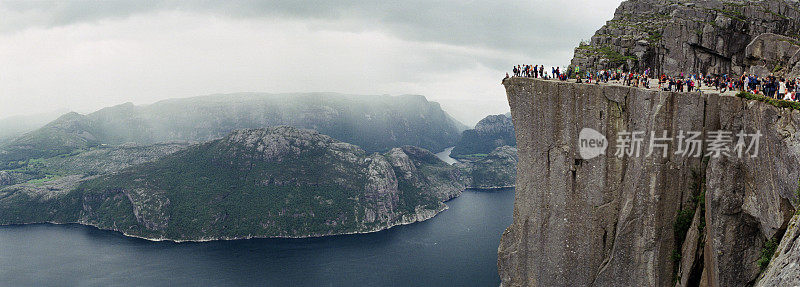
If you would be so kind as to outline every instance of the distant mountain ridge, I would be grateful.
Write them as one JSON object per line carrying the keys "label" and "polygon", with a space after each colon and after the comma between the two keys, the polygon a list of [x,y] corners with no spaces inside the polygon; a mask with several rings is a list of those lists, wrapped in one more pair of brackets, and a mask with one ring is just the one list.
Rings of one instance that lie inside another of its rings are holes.
{"label": "distant mountain ridge", "polygon": [[[108,174],[77,180],[71,175],[50,182],[58,188],[17,185],[0,189],[0,224],[19,224],[40,222],[79,223],[122,232],[127,235],[162,240],[206,240],[263,237],[301,237],[368,232],[428,219],[446,208],[443,202],[459,195],[465,187],[460,169],[443,162],[427,150],[409,146],[394,148],[386,153],[369,153],[354,145],[338,141],[315,131],[282,126],[272,128],[236,130],[224,138],[195,145],[179,151],[155,151],[167,155],[155,161],[136,165]],[[141,156],[155,153],[146,150]]]}
{"label": "distant mountain ridge", "polygon": [[330,93],[277,94],[240,93],[165,100],[145,106],[136,106],[130,103],[110,107],[85,115],[69,113],[39,129],[28,133],[0,147],[0,162],[16,161],[57,155],[104,144],[114,145],[129,142],[145,144],[176,140],[193,141],[206,141],[219,138],[236,129],[253,128],[286,125],[316,130],[342,141],[355,144],[369,151],[386,151],[394,147],[412,145],[435,151],[454,145],[465,127],[441,109],[438,103],[429,101],[423,96],[408,95],[400,96],[358,96]]}
{"label": "distant mountain ridge", "polygon": [[516,146],[516,141],[513,123],[509,114],[501,114],[487,116],[476,124],[475,128],[463,131],[462,135],[458,142],[452,151],[450,155],[456,158],[475,154],[485,155],[490,153],[497,148],[503,146]]}
{"label": "distant mountain ridge", "polygon": [[29,115],[22,115],[7,117],[0,119],[0,146],[4,143],[12,140],[20,136],[25,133],[32,131],[41,127],[54,120],[68,111],[55,111]]}

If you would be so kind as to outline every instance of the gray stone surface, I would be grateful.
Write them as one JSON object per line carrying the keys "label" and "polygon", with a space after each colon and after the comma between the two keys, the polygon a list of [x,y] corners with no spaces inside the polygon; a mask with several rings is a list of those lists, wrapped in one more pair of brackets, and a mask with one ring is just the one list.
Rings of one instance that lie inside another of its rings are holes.
{"label": "gray stone surface", "polygon": [[789,225],[786,233],[769,265],[758,282],[755,286],[800,286],[800,273],[798,270],[800,263],[800,242],[796,242],[800,236],[800,229],[798,229],[798,215],[794,215]]}
{"label": "gray stone surface", "polygon": [[[731,1],[644,0],[624,1],[617,9],[614,18],[596,32],[589,42],[577,48],[571,64],[580,66],[582,70],[625,67],[642,71],[647,68],[673,75],[678,73],[731,74],[739,75],[749,69],[746,53],[749,44],[760,35],[767,33],[796,37],[800,34],[800,10],[796,0]],[[763,57],[771,57],[774,50],[764,50]],[[766,70],[773,71],[774,61]],[[781,56],[792,57],[792,53]]]}
{"label": "gray stone surface", "polygon": [[[785,229],[794,209],[792,205],[800,176],[800,139],[795,136],[795,127],[800,126],[800,113],[730,96],[664,92],[614,86],[602,86],[513,78],[505,83],[516,131],[519,155],[514,221],[503,235],[499,249],[498,268],[504,286],[666,286],[670,285],[693,286],[701,281],[708,286],[742,286],[754,283],[759,273],[758,260],[763,243]],[[642,142],[642,156],[617,158],[614,154],[617,136],[624,131],[644,131],[648,140],[651,131],[659,133],[665,130],[674,137],[680,131],[703,131],[706,136],[712,131],[721,130],[736,132],[743,129],[749,133],[759,129],[762,135],[758,157],[711,159],[707,161],[674,154],[675,145],[671,145],[667,157],[646,156],[650,142]],[[594,128],[611,142],[606,154],[594,159],[582,160],[578,152],[578,134],[582,128]],[[685,238],[676,238],[674,224],[680,210],[704,210],[695,205],[702,191],[705,196],[705,213],[697,216]],[[675,264],[672,259],[673,251],[696,258]],[[680,281],[676,281],[676,270],[681,270]],[[684,250],[677,250],[682,241]]]}
{"label": "gray stone surface", "polygon": [[12,175],[5,171],[0,171],[0,186],[11,185],[15,184],[15,180],[12,176]]}

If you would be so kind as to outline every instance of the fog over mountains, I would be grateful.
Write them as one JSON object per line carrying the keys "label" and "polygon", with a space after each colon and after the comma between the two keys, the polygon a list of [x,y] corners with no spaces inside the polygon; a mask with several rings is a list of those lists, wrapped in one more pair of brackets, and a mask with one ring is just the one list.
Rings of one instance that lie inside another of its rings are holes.
{"label": "fog over mountains", "polygon": [[330,93],[272,94],[242,93],[167,100],[139,107],[129,103],[106,108],[86,115],[68,113],[43,127],[0,146],[0,162],[14,161],[58,155],[102,145],[116,145],[130,142],[144,144],[178,140],[202,142],[222,137],[235,129],[252,128],[286,125],[316,130],[339,140],[357,145],[368,151],[385,151],[391,148],[406,145],[418,146],[433,151],[439,151],[455,144],[465,126],[454,119],[441,109],[438,103],[428,101],[422,96],[359,96]]}

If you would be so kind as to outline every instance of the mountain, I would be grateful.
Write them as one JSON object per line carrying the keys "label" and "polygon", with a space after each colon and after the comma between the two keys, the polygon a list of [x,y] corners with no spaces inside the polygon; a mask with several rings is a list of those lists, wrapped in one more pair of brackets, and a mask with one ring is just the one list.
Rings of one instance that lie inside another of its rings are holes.
{"label": "mountain", "polygon": [[495,149],[484,157],[470,158],[463,158],[455,165],[462,169],[466,179],[468,188],[481,189],[493,189],[514,187],[516,183],[517,167],[518,157],[516,148],[509,146],[502,146]]}
{"label": "mountain", "polygon": [[465,127],[442,110],[438,103],[428,101],[422,96],[358,96],[328,93],[288,94],[259,94],[250,93],[218,95],[167,100],[144,106],[136,106],[129,103],[103,109],[87,115],[69,113],[41,128],[26,134],[0,147],[0,163],[50,157],[101,145],[116,145],[129,142],[145,144],[177,140],[186,141],[206,141],[221,138],[235,129],[256,128],[284,125],[313,129],[342,141],[362,146],[367,151],[387,151],[392,148],[407,145],[438,151],[455,144]]}
{"label": "mountain", "polygon": [[798,76],[800,72],[800,4],[793,0],[730,1],[653,0],[625,0],[617,9],[613,19],[609,21],[592,36],[590,41],[582,43],[575,51],[571,66],[578,66],[583,70],[615,69],[621,67],[641,71],[650,68],[655,72],[676,75],[680,73],[726,74],[739,75],[746,72],[765,76],[772,72],[783,75]]}
{"label": "mountain", "polygon": [[[64,154],[68,154],[74,151],[99,145],[99,141],[93,133],[96,124],[84,116],[74,112],[70,112],[49,123],[43,127],[23,135],[1,148],[0,153],[0,169],[4,169],[3,163],[10,161],[24,160],[34,158],[41,158]],[[7,168],[13,169],[17,167],[16,162],[9,162]]]}
{"label": "mountain", "polygon": [[0,170],[0,187],[31,182],[39,184],[64,177],[79,180],[86,176],[92,176],[115,172],[130,166],[152,161],[190,146],[189,142],[167,142],[149,145],[127,144],[116,146],[100,146],[48,158],[31,160],[13,169],[7,170]]}
{"label": "mountain", "polygon": [[0,145],[6,142],[8,142],[23,134],[37,129],[42,127],[65,113],[63,110],[58,112],[51,112],[32,115],[14,116],[0,119]]}
{"label": "mountain", "polygon": [[492,115],[488,116],[477,123],[474,129],[467,130],[463,131],[461,138],[459,139],[451,153],[451,157],[458,158],[463,158],[470,155],[485,155],[497,148],[505,145],[512,146],[516,146],[516,141],[513,123],[509,115],[504,115]]}
{"label": "mountain", "polygon": [[90,176],[82,180],[70,181],[67,176],[36,186],[16,185],[0,189],[0,225],[38,222],[79,223],[122,232],[128,235],[154,239],[185,240],[203,240],[266,237],[303,237],[376,231],[429,218],[446,208],[443,202],[459,195],[464,187],[460,170],[443,162],[427,150],[409,146],[394,148],[383,154],[369,153],[354,145],[342,142],[314,131],[282,126],[259,129],[236,130],[223,138],[191,146],[151,161],[99,176]]}

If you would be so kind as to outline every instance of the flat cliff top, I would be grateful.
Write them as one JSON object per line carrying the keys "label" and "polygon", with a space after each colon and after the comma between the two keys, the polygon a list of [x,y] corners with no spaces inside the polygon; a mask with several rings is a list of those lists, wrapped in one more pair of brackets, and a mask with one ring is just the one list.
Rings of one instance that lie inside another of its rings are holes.
{"label": "flat cliff top", "polygon": [[[658,79],[649,79],[650,83],[649,84],[650,88],[638,87],[624,85],[621,80],[619,81],[611,80],[607,83],[603,83],[595,84],[594,82],[590,84],[585,82],[581,83],[576,83],[574,79],[563,81],[555,79],[547,79],[520,77],[511,77],[502,81],[504,85],[524,83],[528,83],[534,81],[541,81],[573,84],[577,85],[600,86],[615,86],[654,91],[661,91],[658,85]],[[704,85],[695,89],[702,94],[717,94],[733,96],[740,92],[737,90],[729,90],[723,93],[711,86]]]}

